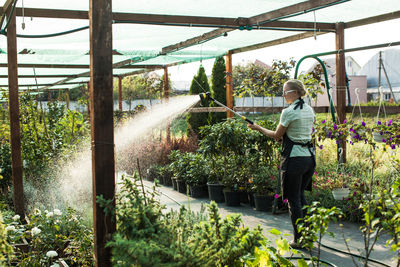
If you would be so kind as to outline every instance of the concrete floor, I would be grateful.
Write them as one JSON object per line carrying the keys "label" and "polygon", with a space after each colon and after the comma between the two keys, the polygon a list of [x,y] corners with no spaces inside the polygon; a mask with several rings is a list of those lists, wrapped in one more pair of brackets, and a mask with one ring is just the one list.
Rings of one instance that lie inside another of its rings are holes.
{"label": "concrete floor", "polygon": [[[247,204],[242,204],[238,207],[229,207],[222,203],[218,203],[220,212],[223,217],[231,213],[240,213],[242,217],[245,226],[253,228],[259,225],[263,228],[266,236],[272,240],[276,237],[267,232],[274,228],[287,235],[288,241],[292,240],[292,227],[288,213],[274,215],[270,212],[263,212],[255,210]],[[343,237],[350,240],[348,241],[351,252],[358,255],[364,255],[364,243],[362,234],[360,230],[360,225],[348,222],[344,222],[343,227],[339,227],[339,223],[331,223],[328,230],[335,234],[334,238],[325,235],[322,240],[321,244],[341,250],[347,251]],[[208,198],[192,198],[178,192],[169,187],[161,186],[159,189],[161,193],[160,199],[162,203],[166,205],[167,209],[178,209],[180,205],[189,205],[193,211],[200,211],[202,205],[210,203]],[[371,258],[383,263],[387,266],[396,266],[397,262],[395,253],[391,252],[385,245],[387,239],[384,235],[377,242],[372,253]],[[355,266],[350,256],[321,246],[321,259],[325,260],[339,267]],[[364,262],[357,258],[354,259],[358,266],[364,266]],[[373,262],[369,262],[367,266],[386,266]],[[145,181],[146,188],[151,188],[152,182]],[[306,257],[310,255],[306,250],[301,250]]]}

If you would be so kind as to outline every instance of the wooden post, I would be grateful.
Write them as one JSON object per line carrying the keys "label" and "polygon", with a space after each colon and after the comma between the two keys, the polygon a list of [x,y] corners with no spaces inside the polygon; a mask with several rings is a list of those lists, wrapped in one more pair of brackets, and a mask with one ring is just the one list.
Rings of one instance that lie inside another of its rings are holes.
{"label": "wooden post", "polygon": [[9,100],[10,126],[11,155],[12,163],[12,176],[14,192],[13,191],[14,212],[24,218],[24,201],[23,178],[23,173],[21,153],[21,137],[19,117],[20,117],[19,110],[18,81],[17,47],[16,30],[16,18],[15,11],[10,20],[7,30],[7,43],[8,65]]}
{"label": "wooden post", "polygon": [[[226,56],[226,99],[227,107],[233,109],[233,84],[232,69],[233,71],[232,64],[232,53],[230,50]],[[231,118],[233,117],[233,113],[229,111],[227,111],[227,118]]]}
{"label": "wooden post", "polygon": [[[338,123],[343,123],[346,118],[346,85],[345,56],[344,52],[340,52],[336,54],[336,83],[337,97],[336,102],[337,100]],[[336,50],[345,50],[344,43],[344,22],[340,22],[336,24]],[[340,145],[342,149],[342,158],[343,162],[346,162],[346,143],[342,142]]]}
{"label": "wooden post", "polygon": [[[166,66],[164,66],[164,97],[167,103],[169,100],[169,82],[168,71],[168,67]],[[171,141],[170,121],[168,119],[166,127],[166,139],[168,143],[172,142]]]}
{"label": "wooden post", "polygon": [[95,265],[103,267],[111,266],[111,248],[106,248],[106,243],[111,240],[112,236],[116,229],[116,220],[115,215],[106,214],[103,209],[96,203],[96,198],[100,196],[107,200],[112,200],[115,207],[115,171],[114,148],[113,115],[113,85],[112,62],[112,0],[89,0],[90,49],[90,86],[91,128],[92,150],[93,204],[94,244]]}
{"label": "wooden post", "polygon": [[118,90],[118,97],[119,109],[122,113],[123,110],[122,105],[122,76],[118,76],[119,85]]}

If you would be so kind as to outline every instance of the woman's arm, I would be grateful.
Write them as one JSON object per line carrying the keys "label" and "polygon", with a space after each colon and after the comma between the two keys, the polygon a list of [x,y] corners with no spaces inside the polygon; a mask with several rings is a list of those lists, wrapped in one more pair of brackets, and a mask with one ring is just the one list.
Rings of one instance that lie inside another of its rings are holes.
{"label": "woman's arm", "polygon": [[278,141],[281,140],[286,131],[287,128],[279,124],[276,130],[274,131],[264,128],[256,124],[248,124],[248,127],[252,129],[252,130],[256,130],[260,132],[269,137],[273,138]]}

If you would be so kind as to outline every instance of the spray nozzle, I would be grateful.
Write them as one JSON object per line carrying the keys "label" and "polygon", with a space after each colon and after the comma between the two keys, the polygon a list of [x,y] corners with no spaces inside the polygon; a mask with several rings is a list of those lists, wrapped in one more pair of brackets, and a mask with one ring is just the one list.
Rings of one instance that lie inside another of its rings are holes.
{"label": "spray nozzle", "polygon": [[200,93],[199,96],[201,100],[211,100],[211,96],[210,92],[205,92],[207,93]]}

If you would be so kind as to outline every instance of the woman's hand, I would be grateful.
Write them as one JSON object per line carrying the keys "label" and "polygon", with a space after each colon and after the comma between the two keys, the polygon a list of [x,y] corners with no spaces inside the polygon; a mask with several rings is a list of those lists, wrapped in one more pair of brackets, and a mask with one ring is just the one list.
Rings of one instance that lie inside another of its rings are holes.
{"label": "woman's hand", "polygon": [[247,125],[250,129],[260,131],[262,127],[254,123],[255,124],[249,124]]}

